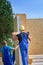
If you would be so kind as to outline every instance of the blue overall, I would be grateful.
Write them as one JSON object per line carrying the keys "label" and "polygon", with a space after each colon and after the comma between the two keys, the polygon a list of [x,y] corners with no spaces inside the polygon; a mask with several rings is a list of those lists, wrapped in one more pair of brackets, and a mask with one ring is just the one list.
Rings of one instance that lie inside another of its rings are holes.
{"label": "blue overall", "polygon": [[12,56],[13,63],[14,65],[15,57],[15,51],[14,49]]}
{"label": "blue overall", "polygon": [[2,50],[2,60],[4,65],[13,65],[12,55],[10,54],[10,50],[12,50],[12,47],[8,46],[3,46],[1,50]]}
{"label": "blue overall", "polygon": [[19,45],[21,53],[23,65],[28,65],[28,39],[26,38],[28,38],[26,33],[22,32],[24,33],[20,33],[22,39],[23,40],[19,41]]}

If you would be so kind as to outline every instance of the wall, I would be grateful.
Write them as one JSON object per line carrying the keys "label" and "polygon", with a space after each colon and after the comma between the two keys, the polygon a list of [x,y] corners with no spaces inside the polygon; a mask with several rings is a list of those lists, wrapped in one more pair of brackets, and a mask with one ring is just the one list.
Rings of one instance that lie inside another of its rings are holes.
{"label": "wall", "polygon": [[17,17],[15,15],[14,20],[14,32],[17,32]]}
{"label": "wall", "polygon": [[24,25],[25,29],[26,32],[26,15],[24,14],[17,14],[15,15],[20,17],[20,25]]}
{"label": "wall", "polygon": [[27,23],[27,31],[29,31],[32,38],[32,40],[29,45],[29,54],[43,54],[43,19],[28,19],[26,23]]}

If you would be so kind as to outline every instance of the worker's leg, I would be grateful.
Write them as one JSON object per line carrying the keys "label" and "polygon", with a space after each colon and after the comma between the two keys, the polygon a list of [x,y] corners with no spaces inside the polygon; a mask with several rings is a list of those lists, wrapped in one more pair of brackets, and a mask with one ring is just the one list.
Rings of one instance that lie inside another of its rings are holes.
{"label": "worker's leg", "polygon": [[23,63],[23,65],[28,65],[28,62],[27,57],[23,57],[22,59]]}
{"label": "worker's leg", "polygon": [[22,54],[22,59],[23,65],[28,65],[28,55],[26,51],[22,51],[21,56]]}
{"label": "worker's leg", "polygon": [[8,63],[7,62],[3,62],[3,65],[8,65]]}

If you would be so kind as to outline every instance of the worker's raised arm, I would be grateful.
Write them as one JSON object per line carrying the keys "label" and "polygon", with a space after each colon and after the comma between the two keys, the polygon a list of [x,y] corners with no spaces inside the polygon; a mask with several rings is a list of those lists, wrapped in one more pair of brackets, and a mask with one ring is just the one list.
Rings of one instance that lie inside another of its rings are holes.
{"label": "worker's raised arm", "polygon": [[28,31],[28,40],[31,41],[31,37]]}
{"label": "worker's raised arm", "polygon": [[29,34],[28,37],[29,41],[31,41],[31,36]]}
{"label": "worker's raised arm", "polygon": [[16,35],[19,33],[17,32],[12,32],[12,40],[14,41],[18,40],[18,37]]}

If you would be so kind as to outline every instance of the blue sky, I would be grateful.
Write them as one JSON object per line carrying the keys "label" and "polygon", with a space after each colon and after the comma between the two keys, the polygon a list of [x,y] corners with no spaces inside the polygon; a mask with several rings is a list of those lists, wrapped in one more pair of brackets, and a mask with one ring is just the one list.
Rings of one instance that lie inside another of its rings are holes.
{"label": "blue sky", "polygon": [[28,18],[43,18],[43,0],[9,0],[11,3],[13,11],[13,13],[17,14],[18,13],[22,13],[20,14],[25,13],[27,17]]}

